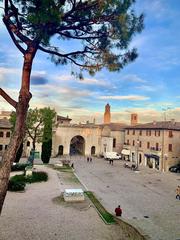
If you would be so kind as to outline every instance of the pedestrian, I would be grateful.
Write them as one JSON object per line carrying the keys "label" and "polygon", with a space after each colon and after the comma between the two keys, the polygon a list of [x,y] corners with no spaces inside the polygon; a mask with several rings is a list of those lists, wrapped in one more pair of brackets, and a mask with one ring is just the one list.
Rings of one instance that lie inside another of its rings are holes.
{"label": "pedestrian", "polygon": [[92,157],[90,157],[90,162],[92,162]]}
{"label": "pedestrian", "polygon": [[121,216],[122,214],[122,210],[119,204],[118,207],[115,208],[116,217],[117,216]]}
{"label": "pedestrian", "polygon": [[179,185],[176,189],[176,199],[179,199],[180,201],[180,187]]}
{"label": "pedestrian", "polygon": [[74,168],[74,163],[72,163],[71,166],[71,168],[75,169]]}
{"label": "pedestrian", "polygon": [[87,162],[89,162],[89,157],[87,157]]}
{"label": "pedestrian", "polygon": [[113,160],[111,160],[111,164],[113,165]]}

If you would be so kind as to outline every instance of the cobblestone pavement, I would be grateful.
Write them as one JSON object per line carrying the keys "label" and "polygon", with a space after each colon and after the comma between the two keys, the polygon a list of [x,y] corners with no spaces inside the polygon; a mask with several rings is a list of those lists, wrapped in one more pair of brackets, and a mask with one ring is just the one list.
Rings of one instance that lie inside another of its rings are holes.
{"label": "cobblestone pavement", "polygon": [[8,192],[0,219],[0,240],[125,240],[129,239],[122,231],[119,225],[105,225],[104,223],[98,215],[96,211],[87,201],[79,205],[66,204],[61,202],[58,204],[57,198],[65,188],[83,187],[79,183],[75,182],[71,179],[64,179],[63,174],[44,166],[39,165],[35,167],[39,170],[42,170],[48,172],[49,180],[43,183],[36,183],[28,185],[24,193],[18,193]]}
{"label": "cobblestone pavement", "polygon": [[176,174],[168,172],[166,173],[162,173],[155,170],[139,166],[140,171],[136,172],[123,167],[124,161],[115,161],[111,166],[107,160],[94,158],[92,163],[88,163],[84,157],[75,157],[71,159],[75,167],[75,172],[81,181],[88,190],[94,191],[99,199],[108,211],[114,213],[114,208],[120,204],[123,210],[123,218],[127,220],[139,229],[141,229],[144,233],[149,235],[154,240],[180,240],[180,201],[175,199],[175,190],[178,184],[180,186],[180,174]]}

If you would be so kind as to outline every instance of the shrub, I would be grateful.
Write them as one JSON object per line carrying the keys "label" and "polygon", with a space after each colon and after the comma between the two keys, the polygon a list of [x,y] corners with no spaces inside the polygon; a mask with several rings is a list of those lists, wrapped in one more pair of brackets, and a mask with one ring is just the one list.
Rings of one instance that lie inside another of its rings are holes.
{"label": "shrub", "polygon": [[25,180],[25,176],[23,175],[16,175],[12,177],[11,177],[8,184],[8,190],[11,191],[24,191],[26,185]]}
{"label": "shrub", "polygon": [[25,189],[26,183],[32,183],[46,181],[48,180],[48,176],[46,172],[42,172],[43,171],[39,172],[33,172],[31,176],[26,176],[23,174],[20,175],[16,175],[10,178],[8,186],[8,190],[11,191],[23,191]]}
{"label": "shrub", "polygon": [[28,165],[27,163],[18,163],[16,164],[11,166],[11,171],[24,171],[25,169]]}
{"label": "shrub", "polygon": [[25,181],[28,183],[32,183],[46,181],[48,180],[48,176],[46,172],[41,171],[39,172],[33,172],[31,176],[27,176],[25,177]]}

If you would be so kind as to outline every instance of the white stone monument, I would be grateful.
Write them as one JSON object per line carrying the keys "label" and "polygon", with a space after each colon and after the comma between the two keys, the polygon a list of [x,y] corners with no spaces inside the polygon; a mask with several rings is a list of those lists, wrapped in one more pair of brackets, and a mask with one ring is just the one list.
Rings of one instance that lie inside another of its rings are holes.
{"label": "white stone monument", "polygon": [[64,198],[65,201],[68,202],[74,202],[83,201],[85,200],[84,193],[82,189],[65,189],[63,194]]}

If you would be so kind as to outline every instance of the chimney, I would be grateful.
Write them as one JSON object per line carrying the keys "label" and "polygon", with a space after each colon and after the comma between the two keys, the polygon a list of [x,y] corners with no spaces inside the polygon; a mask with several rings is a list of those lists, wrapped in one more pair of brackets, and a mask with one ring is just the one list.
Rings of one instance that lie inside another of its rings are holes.
{"label": "chimney", "polygon": [[111,121],[111,115],[110,110],[110,106],[108,103],[105,107],[104,120],[104,124],[109,124]]}
{"label": "chimney", "polygon": [[133,125],[137,125],[138,123],[138,114],[134,113],[132,113],[131,116],[131,123],[132,127]]}

